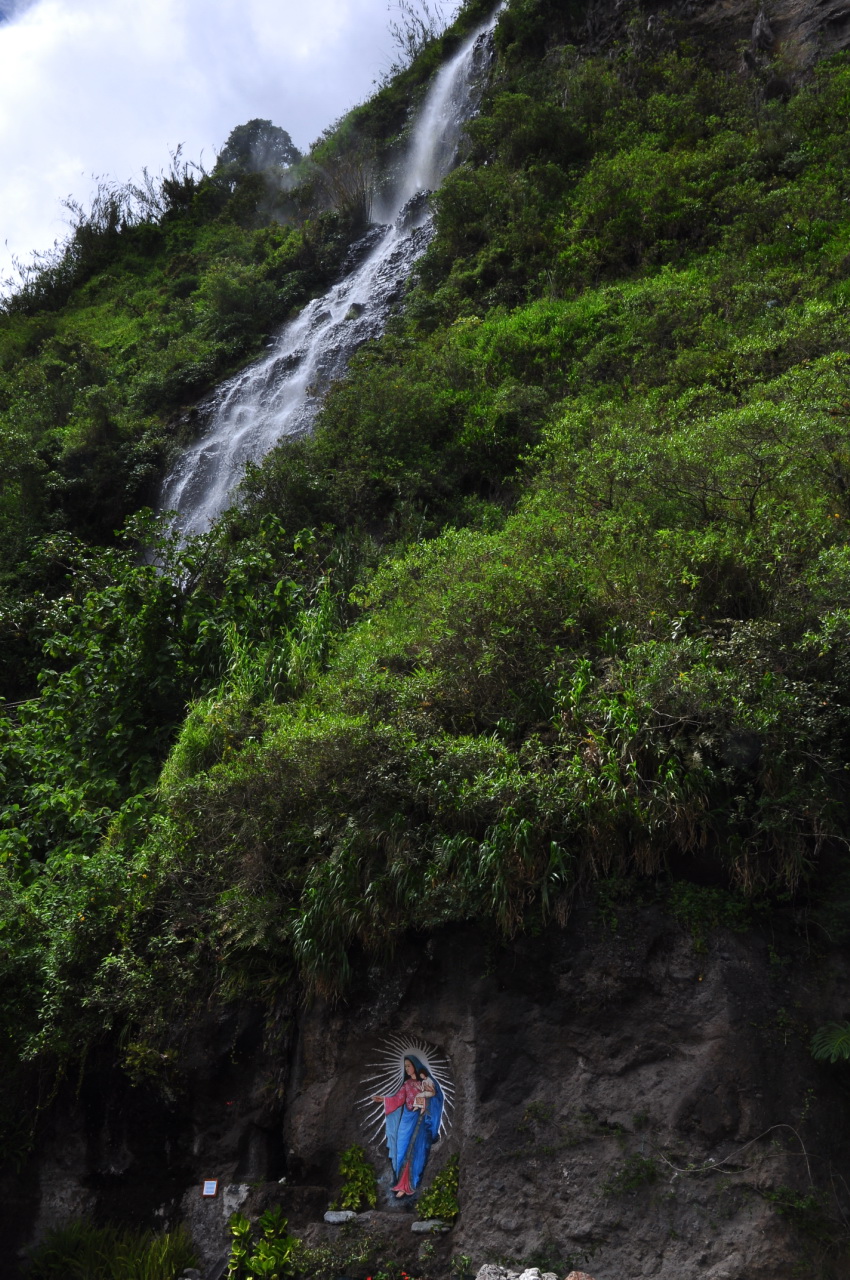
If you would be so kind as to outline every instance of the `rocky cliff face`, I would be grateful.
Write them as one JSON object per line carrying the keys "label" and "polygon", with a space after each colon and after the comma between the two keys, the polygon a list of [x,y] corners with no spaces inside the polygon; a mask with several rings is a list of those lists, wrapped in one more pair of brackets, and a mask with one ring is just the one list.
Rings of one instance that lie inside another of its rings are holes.
{"label": "rocky cliff face", "polygon": [[669,4],[644,4],[639,11],[619,0],[603,0],[588,7],[590,40],[603,44],[628,26],[632,39],[664,40],[668,22],[674,23],[677,37],[694,39],[714,60],[744,72],[758,62],[773,59],[785,74],[792,76],[803,72],[816,61],[848,47],[850,43],[850,9],[844,0],[775,0],[767,5],[749,0],[676,0]]}
{"label": "rocky cliff face", "polygon": [[[251,1009],[197,1031],[183,1078],[156,1088],[105,1075],[59,1105],[37,1158],[3,1188],[4,1238],[19,1247],[75,1211],[150,1223],[188,1221],[208,1267],[226,1250],[226,1219],[237,1205],[249,1213],[281,1202],[296,1233],[316,1245],[365,1235],[414,1274],[447,1274],[451,1257],[474,1270],[486,1261],[558,1272],[586,1267],[597,1280],[656,1275],[664,1280],[774,1280],[818,1273],[819,1260],[838,1255],[850,1168],[846,1141],[848,1096],[841,1070],[815,1064],[808,1051],[810,1028],[847,1010],[850,977],[843,958],[811,951],[804,937],[718,932],[705,941],[651,906],[574,916],[567,928],[501,948],[472,928],[406,946],[390,971],[363,972],[348,1003],[289,1012],[272,1044]],[[461,1213],[451,1232],[435,1237],[415,1233],[414,1201],[396,1198],[382,1130],[372,1137],[363,1121],[370,1068],[392,1037],[430,1045],[448,1059],[456,1099],[448,1131],[431,1149],[421,1187],[455,1154],[459,1156]],[[339,1188],[338,1155],[353,1142],[363,1144],[379,1175],[379,1207],[343,1227],[327,1225],[322,1216]],[[219,1178],[219,1196],[202,1200],[202,1179]]]}

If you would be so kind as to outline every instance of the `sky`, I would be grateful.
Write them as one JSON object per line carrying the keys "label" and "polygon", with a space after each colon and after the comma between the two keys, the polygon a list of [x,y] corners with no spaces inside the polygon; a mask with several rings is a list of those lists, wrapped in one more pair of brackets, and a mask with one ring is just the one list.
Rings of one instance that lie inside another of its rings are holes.
{"label": "sky", "polygon": [[0,0],[0,282],[11,274],[12,255],[26,259],[64,237],[68,227],[61,200],[69,195],[86,205],[98,178],[137,182],[145,166],[156,175],[169,164],[169,153],[183,143],[183,157],[211,166],[232,128],[253,118],[268,118],[288,131],[302,151],[348,108],[367,97],[393,57],[388,0]]}

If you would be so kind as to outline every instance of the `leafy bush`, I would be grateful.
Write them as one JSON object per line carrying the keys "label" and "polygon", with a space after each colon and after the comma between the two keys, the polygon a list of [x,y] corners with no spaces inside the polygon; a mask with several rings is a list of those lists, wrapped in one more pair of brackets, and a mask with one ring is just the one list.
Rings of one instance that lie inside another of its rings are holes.
{"label": "leafy bush", "polygon": [[260,1232],[258,1237],[254,1237],[252,1225],[248,1219],[237,1213],[232,1216],[229,1226],[233,1241],[226,1276],[227,1280],[282,1280],[296,1273],[296,1252],[299,1242],[287,1232],[287,1222],[279,1206],[263,1212],[258,1222]]}
{"label": "leafy bush", "polygon": [[274,285],[266,279],[263,269],[258,264],[244,264],[224,258],[217,260],[204,274],[194,295],[203,324],[213,333],[229,336],[266,332],[275,316],[277,297]]}
{"label": "leafy bush", "polygon": [[377,1202],[377,1179],[374,1168],[368,1160],[362,1147],[355,1144],[346,1149],[340,1157],[339,1172],[344,1181],[339,1198],[339,1207],[344,1210],[352,1210],[359,1211],[364,1205],[368,1208],[374,1208]]}
{"label": "leafy bush", "polygon": [[438,1218],[448,1222],[453,1222],[460,1212],[458,1197],[459,1191],[459,1156],[452,1156],[446,1166],[435,1175],[429,1188],[420,1195],[417,1202],[417,1212],[420,1219]]}

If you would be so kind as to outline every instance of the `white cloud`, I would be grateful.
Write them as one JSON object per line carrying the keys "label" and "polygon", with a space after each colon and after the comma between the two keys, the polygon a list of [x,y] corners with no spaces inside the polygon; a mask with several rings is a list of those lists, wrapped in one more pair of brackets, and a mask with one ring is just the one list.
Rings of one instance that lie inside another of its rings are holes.
{"label": "white cloud", "polygon": [[183,142],[185,156],[210,163],[233,127],[253,117],[269,118],[289,131],[303,149],[334,119],[370,93],[372,83],[391,56],[386,0],[143,0],[37,0],[29,5],[5,2],[12,21],[0,23],[0,278],[9,274],[10,254],[28,257],[32,249],[45,249],[66,230],[60,200],[70,194],[86,203],[97,175],[124,181],[138,178],[144,165],[156,172],[167,164],[169,152]]}

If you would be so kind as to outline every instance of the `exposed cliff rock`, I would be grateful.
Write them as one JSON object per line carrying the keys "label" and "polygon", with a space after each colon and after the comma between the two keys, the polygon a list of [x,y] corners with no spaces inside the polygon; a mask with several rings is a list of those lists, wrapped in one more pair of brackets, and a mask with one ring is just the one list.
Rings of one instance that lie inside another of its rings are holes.
{"label": "exposed cliff rock", "polygon": [[844,0],[778,0],[766,5],[756,0],[676,0],[671,4],[643,4],[639,12],[621,0],[604,1],[589,6],[587,31],[590,41],[602,45],[629,29],[632,40],[662,42],[675,38],[695,40],[713,61],[746,71],[760,61],[776,59],[788,75],[803,72],[817,60],[850,46],[850,10]]}
{"label": "exposed cliff rock", "polygon": [[[705,947],[654,907],[619,910],[616,927],[588,914],[545,936],[497,948],[474,930],[460,930],[405,949],[391,971],[365,973],[347,1004],[300,1011],[271,1046],[251,1011],[199,1031],[175,1098],[104,1075],[58,1107],[37,1158],[4,1189],[5,1238],[20,1246],[76,1210],[148,1223],[188,1221],[208,1266],[224,1255],[228,1214],[281,1202],[296,1233],[314,1244],[365,1233],[422,1274],[446,1274],[449,1258],[564,1272],[589,1265],[596,1280],[655,1275],[665,1280],[779,1280],[834,1248],[850,1164],[844,1139],[848,1099],[842,1072],[814,1064],[807,1047],[811,1026],[845,1011],[850,983],[843,959],[809,951],[804,939],[718,932]],[[460,1159],[460,1215],[451,1233],[425,1237],[413,1233],[414,1204],[391,1195],[392,1176],[381,1133],[370,1140],[359,1105],[371,1065],[392,1034],[428,1041],[447,1055],[456,1091],[450,1130],[432,1149],[422,1186],[456,1153]],[[342,1149],[362,1142],[379,1173],[378,1209],[342,1227],[324,1223],[323,1212],[338,1190],[337,1163]],[[212,1201],[199,1196],[202,1178],[219,1178],[221,1191]]]}

